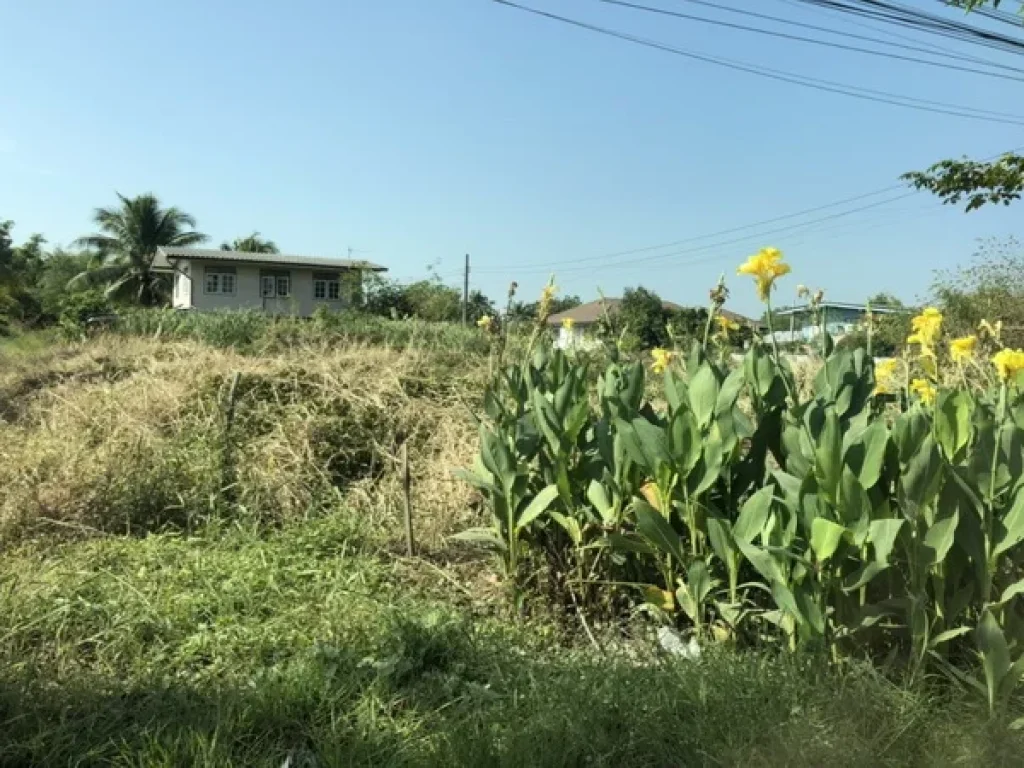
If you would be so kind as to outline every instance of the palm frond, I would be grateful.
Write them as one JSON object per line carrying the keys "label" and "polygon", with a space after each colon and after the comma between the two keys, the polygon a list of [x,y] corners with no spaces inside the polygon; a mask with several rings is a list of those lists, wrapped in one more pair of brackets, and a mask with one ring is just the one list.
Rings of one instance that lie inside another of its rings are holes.
{"label": "palm frond", "polygon": [[123,278],[130,268],[127,264],[113,264],[99,267],[81,272],[70,280],[67,285],[70,290],[82,287],[97,287]]}

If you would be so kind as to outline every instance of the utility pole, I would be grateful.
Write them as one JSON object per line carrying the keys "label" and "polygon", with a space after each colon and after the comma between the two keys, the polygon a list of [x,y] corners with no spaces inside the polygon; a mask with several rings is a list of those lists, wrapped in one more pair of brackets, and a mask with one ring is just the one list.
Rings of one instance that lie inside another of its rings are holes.
{"label": "utility pole", "polygon": [[470,263],[470,257],[468,253],[465,256],[464,279],[462,309],[462,323],[464,326],[468,325],[468,309],[469,287]]}

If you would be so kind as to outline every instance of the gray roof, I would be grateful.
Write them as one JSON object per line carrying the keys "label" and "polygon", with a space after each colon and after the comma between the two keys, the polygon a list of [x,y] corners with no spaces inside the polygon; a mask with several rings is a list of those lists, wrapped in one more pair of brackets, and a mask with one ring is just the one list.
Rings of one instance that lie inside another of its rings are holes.
{"label": "gray roof", "polygon": [[241,262],[272,266],[286,266],[331,269],[359,269],[378,272],[387,271],[387,268],[367,261],[271,253],[261,253],[180,247],[159,247],[153,263],[154,269],[171,269],[170,260],[183,259],[228,262]]}

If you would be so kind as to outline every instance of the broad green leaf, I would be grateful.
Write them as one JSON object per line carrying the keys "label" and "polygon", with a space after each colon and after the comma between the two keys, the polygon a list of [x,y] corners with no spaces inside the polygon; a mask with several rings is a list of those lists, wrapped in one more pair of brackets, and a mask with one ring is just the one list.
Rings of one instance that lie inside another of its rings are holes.
{"label": "broad green leaf", "polygon": [[665,430],[641,417],[637,417],[630,422],[618,421],[617,425],[619,432],[622,436],[627,451],[633,460],[647,471],[650,476],[654,475],[660,465],[671,463],[668,445],[668,438]]}
{"label": "broad green leaf", "polygon": [[778,608],[784,612],[790,614],[799,624],[803,624],[807,621],[799,608],[796,600],[791,590],[781,581],[774,581],[771,585],[772,594]]}
{"label": "broad green leaf", "polygon": [[848,449],[846,458],[847,462],[856,475],[862,486],[866,489],[872,488],[879,479],[884,462],[886,448],[889,442],[889,432],[883,420],[878,419],[865,429],[856,442]]}
{"label": "broad green leaf", "polygon": [[774,498],[771,486],[766,486],[748,498],[741,510],[732,530],[733,535],[747,543],[751,543],[763,530],[770,514]]}
{"label": "broad green leaf", "polygon": [[784,576],[777,562],[771,554],[763,549],[753,544],[737,539],[736,542],[743,555],[770,585],[776,582],[784,582]]}
{"label": "broad green leaf", "polygon": [[1015,496],[1012,506],[997,526],[996,539],[996,544],[992,555],[997,556],[1013,547],[1024,540],[1024,487]]}
{"label": "broad green leaf", "polygon": [[688,393],[686,384],[673,367],[670,367],[665,370],[664,378],[666,399],[673,413],[681,407],[679,406],[688,407]]}
{"label": "broad green leaf", "polygon": [[981,654],[990,708],[994,706],[999,688],[1004,678],[1011,668],[1011,663],[1008,645],[1002,630],[991,611],[985,610],[975,632],[975,642]]}
{"label": "broad green leaf", "polygon": [[[797,588],[794,593],[795,601],[799,609],[799,615],[803,616],[806,620],[806,624],[812,628],[818,635],[823,635],[825,631],[826,621],[820,607],[816,601],[812,592],[805,587],[803,588]],[[776,593],[773,589],[773,597]]]}
{"label": "broad green leaf", "polygon": [[697,497],[713,485],[720,475],[723,461],[722,445],[716,425],[712,424],[711,430],[706,437],[703,444],[703,452],[689,479],[688,485],[691,495]]}
{"label": "broad green leaf", "polygon": [[744,384],[744,373],[742,368],[735,368],[725,379],[719,391],[716,406],[716,413],[723,414],[731,413],[734,409],[740,393]]}
{"label": "broad green leaf", "polygon": [[701,560],[697,560],[689,567],[687,578],[689,590],[698,604],[702,604],[715,585],[705,563]]}
{"label": "broad green leaf", "polygon": [[557,453],[561,450],[563,432],[561,423],[556,414],[553,405],[539,389],[533,389],[532,402],[535,419],[553,452]]}
{"label": "broad green leaf", "polygon": [[702,430],[708,426],[714,414],[719,392],[719,383],[715,373],[709,364],[705,362],[693,375],[689,384],[689,400],[698,424]]}
{"label": "broad green leaf", "polygon": [[909,457],[902,478],[903,489],[908,502],[919,508],[928,504],[934,497],[941,479],[942,461],[939,452],[931,435],[927,434],[922,441],[917,452]]}
{"label": "broad green leaf", "polygon": [[549,485],[539,492],[528,504],[520,515],[516,525],[517,529],[521,530],[525,528],[539,516],[546,511],[551,504],[558,495],[560,489],[555,485]]}
{"label": "broad green leaf", "polygon": [[873,578],[887,569],[889,565],[874,561],[865,564],[847,578],[842,588],[845,593],[850,593],[869,583]]}
{"label": "broad green leaf", "polygon": [[905,465],[911,458],[919,453],[930,431],[930,427],[927,416],[918,408],[913,408],[896,419],[892,431],[892,439],[898,450],[900,462]]}
{"label": "broad green leaf", "polygon": [[1015,597],[1023,593],[1024,593],[1024,579],[1021,579],[1005,588],[1002,593],[998,602],[992,605],[991,607],[1001,607],[1007,604]]}
{"label": "broad green leaf", "polygon": [[612,533],[607,536],[608,544],[614,551],[627,552],[648,556],[652,556],[656,554],[655,550],[650,545],[650,544],[639,536],[634,534],[624,534]]}
{"label": "broad green leaf", "polygon": [[842,438],[838,415],[834,408],[827,408],[824,425],[818,439],[815,451],[815,475],[821,491],[830,501],[835,502],[837,495],[842,469],[841,451],[842,447]]}
{"label": "broad green leaf", "polygon": [[637,523],[637,530],[642,536],[658,549],[674,558],[677,562],[682,563],[686,561],[686,556],[681,538],[661,513],[645,502],[637,501],[634,506]]}
{"label": "broad green leaf", "polygon": [[569,536],[575,546],[580,546],[582,542],[582,530],[579,522],[574,518],[553,510],[548,514]]}
{"label": "broad green leaf", "polygon": [[959,519],[959,511],[954,511],[942,518],[938,519],[930,526],[925,534],[923,542],[924,555],[927,563],[934,564],[943,562],[954,542],[955,534]]}
{"label": "broad green leaf", "polygon": [[475,472],[461,468],[453,471],[453,474],[456,478],[468,483],[481,490],[494,494],[500,493],[500,491],[489,478],[485,478]]}
{"label": "broad green leaf", "polygon": [[844,467],[842,471],[841,490],[838,507],[839,516],[844,524],[852,527],[861,521],[869,519],[873,511],[873,507],[869,496],[857,477],[848,467]]}
{"label": "broad green leaf", "polygon": [[493,530],[484,528],[471,528],[453,535],[452,538],[456,540],[468,542],[485,544],[499,551],[507,551],[507,545],[501,537]]}
{"label": "broad green leaf", "polygon": [[973,400],[966,390],[953,390],[940,392],[936,405],[933,429],[936,441],[949,462],[954,462],[960,453],[970,443]]}
{"label": "broad green leaf", "polygon": [[692,593],[688,585],[684,584],[679,586],[675,593],[675,597],[684,613],[693,621],[697,623],[700,612],[700,608],[699,603],[696,598]]}
{"label": "broad green leaf", "polygon": [[872,545],[876,562],[880,564],[888,564],[890,555],[899,532],[904,522],[902,519],[889,518],[870,521],[868,540]]}
{"label": "broad green leaf", "polygon": [[824,562],[830,559],[838,547],[846,528],[824,518],[818,518],[813,521],[811,532],[811,547],[818,561]]}
{"label": "broad green leaf", "polygon": [[962,626],[944,631],[931,638],[930,647],[934,648],[942,644],[972,631],[970,627]]}
{"label": "broad green leaf", "polygon": [[596,480],[592,480],[588,486],[587,497],[591,504],[597,511],[604,521],[609,522],[612,520],[614,510],[606,489],[603,484]]}
{"label": "broad green leaf", "polygon": [[671,416],[668,432],[668,445],[669,451],[681,476],[685,479],[700,459],[702,448],[702,438],[695,418],[692,412],[686,407],[682,407],[675,410]]}
{"label": "broad green leaf", "polygon": [[728,565],[730,564],[738,553],[738,549],[734,543],[732,533],[728,521],[715,517],[708,517],[706,525],[711,546],[718,558]]}

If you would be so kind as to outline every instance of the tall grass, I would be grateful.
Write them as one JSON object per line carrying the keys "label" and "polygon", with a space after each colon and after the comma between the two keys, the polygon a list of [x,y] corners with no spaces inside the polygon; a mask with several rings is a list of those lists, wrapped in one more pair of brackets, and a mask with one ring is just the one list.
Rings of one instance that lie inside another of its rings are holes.
{"label": "tall grass", "polygon": [[165,309],[126,311],[112,330],[121,334],[200,341],[219,348],[229,348],[249,352],[274,352],[300,345],[340,345],[363,344],[401,349],[409,348],[486,355],[489,350],[489,341],[474,327],[467,328],[453,323],[428,322],[415,319],[393,320],[355,312],[336,313],[322,312],[309,319],[281,316],[276,317],[257,311],[198,312]]}
{"label": "tall grass", "polygon": [[645,644],[609,648],[606,655],[564,646],[555,628],[541,621],[509,625],[473,602],[459,606],[433,583],[437,572],[423,562],[391,563],[378,552],[378,535],[356,515],[343,512],[266,535],[250,527],[207,528],[200,536],[156,535],[141,539],[103,539],[52,547],[24,547],[0,560],[0,764],[26,766],[75,764],[264,766],[299,765],[634,766],[709,765],[808,766],[1011,765],[1024,745],[1020,735],[986,722],[980,709],[937,699],[926,689],[902,690],[860,666],[841,676],[822,671],[812,658],[785,658],[721,650],[691,662],[660,657]]}

